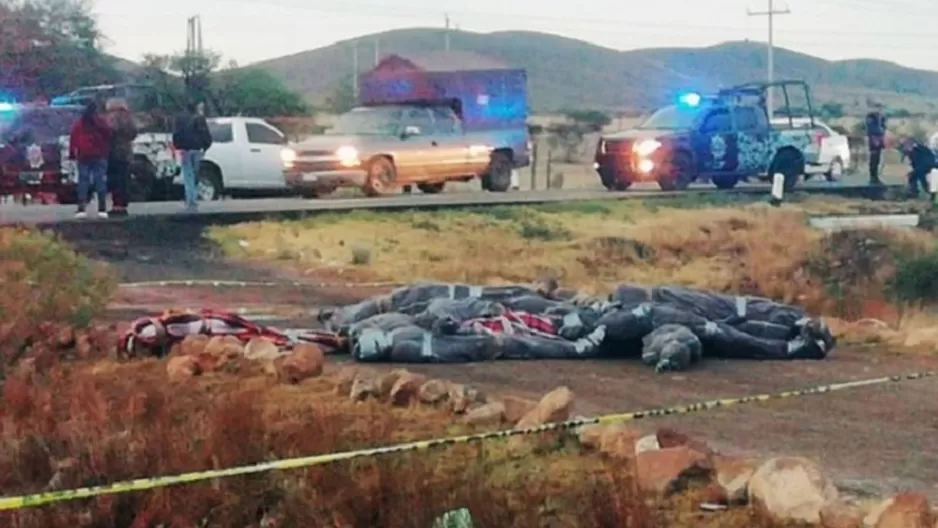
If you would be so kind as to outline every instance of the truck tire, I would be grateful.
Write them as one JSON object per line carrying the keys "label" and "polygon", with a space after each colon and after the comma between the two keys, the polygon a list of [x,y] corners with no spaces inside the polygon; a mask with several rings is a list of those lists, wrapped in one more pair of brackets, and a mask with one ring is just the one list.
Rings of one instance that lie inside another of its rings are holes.
{"label": "truck tire", "polygon": [[203,162],[199,168],[197,187],[197,196],[199,201],[216,201],[222,198],[224,191],[222,175],[218,169],[212,165]]}
{"label": "truck tire", "polygon": [[658,184],[661,189],[665,191],[679,191],[686,190],[693,180],[693,160],[688,152],[678,151],[671,156],[662,173],[658,178]]}
{"label": "truck tire", "polygon": [[482,180],[482,185],[483,189],[494,192],[506,192],[510,189],[511,183],[511,174],[513,167],[511,160],[506,153],[497,151],[492,154],[489,166]]}
{"label": "truck tire", "polygon": [[784,148],[776,154],[770,167],[769,174],[770,182],[776,173],[781,173],[784,177],[784,191],[791,191],[796,187],[799,178],[804,172],[804,168],[805,164],[803,155],[796,150],[789,148]]}
{"label": "truck tire", "polygon": [[396,168],[393,162],[389,158],[382,156],[374,158],[368,162],[366,180],[362,190],[367,196],[374,197],[382,196],[390,194],[396,180]]}
{"label": "truck tire", "polygon": [[739,177],[735,175],[725,175],[716,175],[711,178],[712,183],[719,189],[726,190],[734,188],[739,182]]}
{"label": "truck tire", "polygon": [[136,158],[131,162],[127,185],[127,190],[131,203],[138,203],[151,201],[156,198],[155,193],[157,180],[155,167],[148,160]]}
{"label": "truck tire", "polygon": [[842,180],[845,173],[845,167],[841,157],[836,157],[831,163],[825,175],[828,182],[837,182]]}
{"label": "truck tire", "polygon": [[437,183],[429,183],[417,184],[418,189],[422,192],[426,194],[436,194],[440,193],[444,190],[445,186],[445,182],[439,182]]}

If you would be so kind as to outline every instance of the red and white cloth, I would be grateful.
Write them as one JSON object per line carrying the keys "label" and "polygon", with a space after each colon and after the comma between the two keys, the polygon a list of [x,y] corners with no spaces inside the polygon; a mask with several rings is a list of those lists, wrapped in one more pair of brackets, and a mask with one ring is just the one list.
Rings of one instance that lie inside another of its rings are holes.
{"label": "red and white cloth", "polygon": [[464,330],[468,330],[495,335],[524,335],[551,338],[559,338],[557,324],[549,317],[517,311],[510,311],[498,316],[470,319],[463,322],[460,327]]}

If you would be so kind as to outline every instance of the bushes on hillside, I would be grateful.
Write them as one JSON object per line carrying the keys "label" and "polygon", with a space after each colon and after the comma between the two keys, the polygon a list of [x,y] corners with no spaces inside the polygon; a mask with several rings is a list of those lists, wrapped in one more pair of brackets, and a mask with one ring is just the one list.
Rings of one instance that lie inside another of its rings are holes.
{"label": "bushes on hillside", "polygon": [[101,268],[50,236],[29,229],[0,229],[0,282],[3,286],[3,292],[0,296],[0,377],[11,366],[23,358],[40,353],[74,347],[76,332],[87,329],[93,320],[104,308],[114,285]]}

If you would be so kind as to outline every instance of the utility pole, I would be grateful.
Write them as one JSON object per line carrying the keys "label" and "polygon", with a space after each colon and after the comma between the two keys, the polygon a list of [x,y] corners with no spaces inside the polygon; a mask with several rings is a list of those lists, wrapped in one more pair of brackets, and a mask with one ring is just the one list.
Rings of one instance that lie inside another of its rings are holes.
{"label": "utility pole", "polygon": [[374,42],[374,64],[375,68],[379,63],[380,57],[380,39],[376,38]]}
{"label": "utility pole", "polygon": [[201,20],[198,14],[187,19],[187,36],[186,49],[183,64],[183,79],[187,94],[190,99],[195,98],[204,89],[203,80],[200,75],[205,66],[202,62],[204,59],[204,52],[201,25]]}
{"label": "utility pole", "polygon": [[[768,0],[768,10],[755,12],[748,10],[748,16],[766,16],[768,19],[768,56],[767,61],[768,65],[767,80],[770,83],[774,82],[774,16],[779,15],[791,14],[791,11],[787,6],[783,9],[775,10],[774,0]],[[770,87],[767,93],[767,106],[768,118],[772,118],[774,111],[773,89]]]}
{"label": "utility pole", "polygon": [[353,41],[352,48],[353,46],[353,55],[352,59],[353,63],[353,93],[356,101],[358,100],[359,92],[359,68],[358,45],[358,41]]}
{"label": "utility pole", "polygon": [[445,51],[450,51],[450,18],[448,14],[445,14]]}

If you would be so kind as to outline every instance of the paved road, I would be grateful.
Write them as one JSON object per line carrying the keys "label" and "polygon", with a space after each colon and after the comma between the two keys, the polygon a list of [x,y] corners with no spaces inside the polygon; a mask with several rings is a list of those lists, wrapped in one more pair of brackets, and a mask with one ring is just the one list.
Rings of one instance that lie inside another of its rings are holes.
{"label": "paved road", "polygon": [[[383,210],[502,204],[508,205],[593,200],[614,200],[677,196],[689,192],[712,193],[768,193],[769,189],[766,185],[749,184],[740,186],[731,191],[720,191],[708,185],[692,186],[688,192],[664,192],[651,185],[638,187],[623,193],[613,193],[602,190],[550,190],[501,193],[474,192],[427,195],[418,193],[379,198],[343,198],[307,200],[297,198],[243,199],[203,203],[196,214],[185,213],[180,202],[160,202],[133,204],[132,209],[133,217],[194,219],[198,222],[243,221],[258,217],[281,214],[291,214],[360,209]],[[79,221],[73,218],[75,206],[53,205],[11,205],[0,207],[0,224],[54,224]],[[863,195],[870,191],[870,187],[823,182],[812,182],[800,186],[801,191]],[[96,221],[87,219],[80,222]]]}

